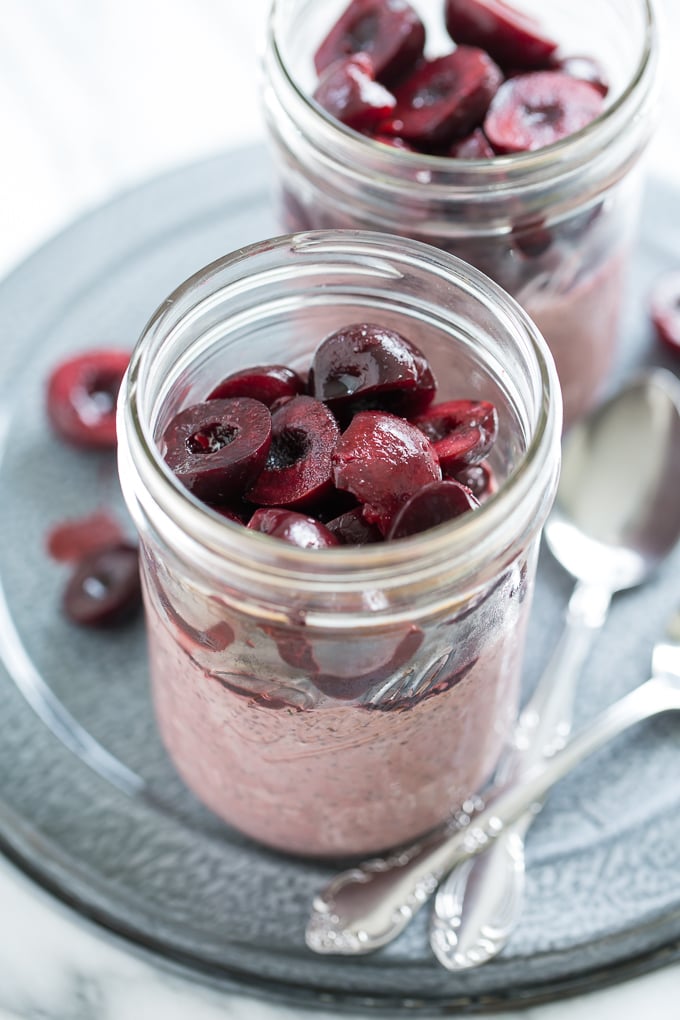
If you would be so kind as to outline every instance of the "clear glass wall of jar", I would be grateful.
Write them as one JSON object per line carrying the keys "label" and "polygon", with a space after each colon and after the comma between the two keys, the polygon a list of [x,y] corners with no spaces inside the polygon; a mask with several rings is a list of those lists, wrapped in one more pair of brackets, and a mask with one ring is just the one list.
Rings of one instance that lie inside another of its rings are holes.
{"label": "clear glass wall of jar", "polygon": [[[337,227],[356,227],[402,234],[445,248],[486,273],[519,300],[543,332],[555,358],[563,392],[566,423],[575,420],[593,405],[607,378],[616,353],[618,320],[636,219],[641,177],[637,163],[652,130],[656,94],[657,32],[652,0],[562,0],[518,4],[536,16],[567,53],[592,55],[606,69],[610,85],[605,112],[589,126],[564,141],[536,152],[478,160],[427,156],[380,144],[333,121],[310,97],[315,87],[314,51],[345,4],[323,0],[273,0],[264,59],[264,103],[278,177],[281,221],[288,230]],[[410,0],[426,24],[436,54],[451,48],[451,41],[442,37],[444,0]]]}
{"label": "clear glass wall of jar", "polygon": [[[262,243],[213,264],[181,286],[155,314],[134,352],[118,410],[119,460],[122,488],[140,535],[153,694],[161,735],[186,784],[223,819],[264,843],[295,853],[334,855],[377,851],[427,831],[490,776],[517,712],[524,634],[533,588],[539,532],[554,496],[559,464],[560,396],[554,366],[541,336],[517,304],[478,272],[431,247],[380,234],[318,232]],[[500,487],[480,508],[450,523],[401,541],[317,551],[301,549],[226,520],[191,496],[165,466],[157,440],[176,411],[203,399],[218,381],[239,366],[283,362],[304,373],[319,341],[330,331],[356,321],[373,321],[397,329],[424,350],[439,382],[438,399],[466,395],[494,401],[501,426],[491,462]]]}

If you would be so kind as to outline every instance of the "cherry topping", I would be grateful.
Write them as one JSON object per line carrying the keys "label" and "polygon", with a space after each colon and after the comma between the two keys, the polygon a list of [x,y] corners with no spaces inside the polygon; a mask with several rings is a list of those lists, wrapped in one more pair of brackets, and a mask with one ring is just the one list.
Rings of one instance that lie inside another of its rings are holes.
{"label": "cherry topping", "polygon": [[322,74],[313,97],[329,114],[341,122],[358,130],[375,125],[395,108],[395,98],[385,87],[376,81],[370,57],[362,52],[331,64]]}
{"label": "cherry topping", "polygon": [[272,536],[302,548],[320,549],[333,547],[340,544],[339,539],[325,526],[315,519],[296,512],[275,508],[259,508],[253,515],[247,527]]}
{"label": "cherry topping", "polygon": [[380,530],[374,525],[365,520],[361,507],[356,507],[327,522],[326,528],[336,536],[341,544],[348,545],[363,545],[381,541],[382,537]]}
{"label": "cherry topping", "polygon": [[425,41],[425,29],[414,9],[404,0],[352,0],[319,47],[314,58],[316,70],[320,74],[338,59],[362,52],[370,55],[377,79],[389,83],[409,70],[422,57]]}
{"label": "cherry topping", "polygon": [[533,151],[557,142],[579,131],[591,122],[602,112],[604,105],[603,97],[593,85],[557,71],[546,71],[519,76],[508,80],[499,88],[491,104],[484,123],[484,130],[494,148],[501,153]]}
{"label": "cherry topping", "polygon": [[443,144],[469,133],[482,122],[491,101],[503,79],[501,70],[483,50],[460,45],[453,53],[422,63],[395,91],[396,106],[391,115],[380,124],[380,131],[393,134],[422,145]]}
{"label": "cherry topping", "polygon": [[333,471],[336,487],[350,491],[364,506],[363,511],[366,521],[377,524],[383,534],[388,530],[394,515],[413,493],[424,485],[441,478],[441,473],[435,452],[421,430],[394,415],[376,411],[364,411],[356,414],[338,442],[333,455]]}
{"label": "cherry topping", "polygon": [[266,506],[276,506],[294,509],[305,509],[318,503],[332,488],[332,471],[331,458],[339,433],[338,425],[331,411],[322,403],[309,396],[296,396],[280,406],[271,417],[272,427],[271,446],[263,469],[246,495],[251,502]]}
{"label": "cherry topping", "polygon": [[453,144],[449,150],[448,155],[453,158],[476,159],[489,159],[495,157],[495,152],[484,133],[480,128],[476,128],[471,134]]}
{"label": "cherry topping", "polygon": [[301,394],[304,390],[304,384],[298,375],[286,366],[274,364],[256,366],[232,373],[220,382],[208,395],[207,400],[246,397],[259,401],[269,407],[279,398]]}
{"label": "cherry topping", "polygon": [[197,497],[213,503],[227,503],[238,499],[259,474],[264,466],[272,438],[272,420],[269,411],[261,402],[245,397],[220,400],[213,400],[192,406],[178,413],[166,428],[162,440],[165,450],[165,460],[183,484]]}
{"label": "cherry topping", "polygon": [[658,338],[665,346],[676,354],[680,354],[680,270],[664,274],[658,281],[652,291],[650,302],[652,319]]}
{"label": "cherry topping", "polygon": [[385,538],[392,540],[410,536],[447,522],[479,506],[479,502],[470,490],[453,479],[430,483],[413,494],[395,516]]}
{"label": "cherry topping", "polygon": [[415,345],[395,331],[373,324],[353,324],[336,331],[323,340],[316,350],[310,371],[308,383],[310,390],[317,399],[325,401],[334,412],[349,416],[358,409],[376,408],[406,415],[419,412],[429,404],[434,395],[436,383],[425,357]]}
{"label": "cherry topping", "polygon": [[446,0],[445,17],[448,31],[455,43],[481,47],[501,66],[529,69],[541,69],[547,67],[558,43],[543,35],[537,21],[500,0]]}
{"label": "cherry topping", "polygon": [[495,408],[489,401],[454,400],[433,406],[422,415],[414,419],[414,424],[428,437],[438,457],[444,477],[450,477],[466,466],[478,463],[487,455],[496,438],[498,429],[498,417]]}
{"label": "cherry topping", "polygon": [[140,605],[141,593],[138,565],[138,553],[135,547],[122,543],[95,550],[89,553],[79,561],[68,583],[63,595],[63,606],[65,614],[76,624],[91,626],[104,626],[121,622],[131,616]]}
{"label": "cherry topping", "polygon": [[130,353],[120,350],[93,350],[78,355],[59,364],[50,375],[47,387],[47,414],[53,428],[60,437],[77,446],[97,448],[113,448],[116,444],[116,403],[122,379],[129,362]]}
{"label": "cherry topping", "polygon": [[464,486],[469,489],[476,498],[481,501],[491,495],[495,490],[495,481],[494,476],[490,468],[485,462],[468,466],[457,471],[455,475],[455,480],[459,482]]}

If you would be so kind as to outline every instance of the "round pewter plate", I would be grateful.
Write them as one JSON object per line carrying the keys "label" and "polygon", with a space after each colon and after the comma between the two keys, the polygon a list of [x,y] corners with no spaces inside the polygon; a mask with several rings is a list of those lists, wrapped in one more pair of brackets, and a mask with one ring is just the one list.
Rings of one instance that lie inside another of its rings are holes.
{"label": "round pewter plate", "polygon": [[[558,786],[531,832],[528,847],[528,888],[523,918],[501,958],[477,970],[453,976],[434,963],[426,939],[427,910],[394,945],[361,959],[318,957],[305,949],[303,935],[309,903],[331,868],[274,854],[243,838],[212,817],[181,785],[156,735],[147,688],[143,624],[108,633],[91,633],[71,627],[58,611],[65,570],[45,556],[45,537],[54,523],[112,505],[125,520],[112,457],[75,451],[56,442],[45,425],[43,393],[47,373],[64,356],[90,346],[132,346],[156,306],[188,275],[225,252],[277,232],[269,202],[265,154],[258,148],[227,155],[161,178],[92,213],[47,245],[0,285],[0,652],[0,848],[59,898],[163,963],[215,985],[297,1003],[394,1013],[463,1013],[542,1001],[623,978],[680,956],[680,719],[660,718],[625,735]],[[577,724],[647,677],[651,648],[679,598],[680,554],[676,553],[647,588],[616,598],[609,624],[588,664],[580,687]],[[646,319],[644,297],[655,275],[678,260],[680,232],[668,210],[680,207],[680,195],[658,186],[648,188],[624,321],[625,345],[611,389],[643,361],[664,362]],[[528,690],[550,654],[571,583],[544,551],[529,638],[525,681]]]}

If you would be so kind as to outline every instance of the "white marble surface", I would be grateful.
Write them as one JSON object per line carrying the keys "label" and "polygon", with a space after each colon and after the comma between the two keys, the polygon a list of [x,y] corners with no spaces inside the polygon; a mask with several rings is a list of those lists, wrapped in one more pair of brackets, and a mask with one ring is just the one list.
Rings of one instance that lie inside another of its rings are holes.
{"label": "white marble surface", "polygon": [[[0,275],[10,270],[32,249],[73,218],[119,191],[166,169],[264,136],[257,95],[255,54],[268,0],[97,0],[0,0],[0,139]],[[288,1020],[302,1012],[235,996],[226,997],[164,972],[50,898],[0,858],[0,1016],[56,1020],[126,1020],[155,1017],[205,1019],[232,1017],[241,1020]],[[659,1020],[679,1020],[680,966],[676,965],[587,997],[496,1016],[500,1020],[523,1017],[532,1020],[636,1020],[645,1013]],[[680,104],[680,67],[675,57],[680,41],[680,3],[667,0],[665,114],[649,160],[653,172],[680,183],[676,152]]]}

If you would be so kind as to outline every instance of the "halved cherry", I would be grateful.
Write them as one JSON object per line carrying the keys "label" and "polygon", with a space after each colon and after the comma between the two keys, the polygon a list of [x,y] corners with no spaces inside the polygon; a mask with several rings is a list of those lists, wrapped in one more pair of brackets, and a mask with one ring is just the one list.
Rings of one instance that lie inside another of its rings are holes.
{"label": "halved cherry", "polygon": [[420,429],[397,416],[379,411],[364,411],[356,414],[338,442],[333,453],[333,474],[336,487],[348,490],[363,504],[363,513],[366,520],[377,525],[383,534],[387,532],[395,514],[413,493],[424,485],[441,478],[441,472],[434,449]]}
{"label": "halved cherry", "polygon": [[257,400],[269,407],[279,398],[301,394],[304,390],[304,384],[298,375],[287,366],[275,364],[256,366],[231,373],[216,386],[208,395],[206,400],[246,397]]}
{"label": "halved cherry", "polygon": [[422,22],[413,8],[404,0],[352,0],[319,47],[314,58],[315,67],[318,74],[341,58],[361,52],[368,54],[371,58],[377,79],[388,84],[405,73],[422,57],[425,41],[425,30]]}
{"label": "halved cherry", "polygon": [[422,63],[395,91],[396,105],[393,111],[379,126],[382,133],[393,134],[420,145],[440,145],[466,135],[481,124],[491,101],[503,79],[502,72],[484,50],[460,45],[453,53]]}
{"label": "halved cherry", "polygon": [[393,95],[376,80],[370,57],[362,52],[333,63],[324,71],[314,92],[313,97],[328,113],[342,123],[359,130],[373,127],[394,109],[396,101]]}
{"label": "halved cherry", "polygon": [[382,540],[382,534],[376,525],[370,523],[363,517],[363,509],[359,506],[345,512],[327,522],[326,528],[336,536],[341,544],[348,545],[360,545],[371,544]]}
{"label": "halved cherry", "polygon": [[135,547],[123,542],[89,552],[77,564],[63,594],[62,604],[66,616],[74,622],[86,626],[106,626],[124,621],[133,615],[141,604],[141,590],[138,565],[138,553]]}
{"label": "halved cherry", "polygon": [[502,0],[446,0],[445,17],[447,30],[455,43],[481,47],[502,67],[541,69],[547,67],[557,48],[557,43],[543,33],[539,23],[528,15],[517,10]]}
{"label": "halved cherry", "polygon": [[454,400],[434,405],[423,414],[413,419],[413,423],[428,437],[438,458],[444,477],[451,477],[464,467],[478,463],[486,457],[496,438],[498,430],[498,416],[494,405],[487,401],[469,400]]}
{"label": "halved cherry", "polygon": [[436,389],[436,383],[424,354],[410,341],[395,331],[370,323],[357,323],[340,329],[326,337],[316,349],[309,374],[308,386],[316,398],[323,401],[336,413],[349,418],[358,409],[377,408],[405,415],[417,413],[431,403]]}
{"label": "halved cherry", "polygon": [[329,529],[316,519],[293,511],[276,508],[261,508],[255,511],[248,524],[248,528],[266,534],[302,548],[315,549],[331,548],[340,544],[339,540]]}
{"label": "halved cherry", "polygon": [[306,509],[320,502],[332,487],[332,466],[331,459],[339,434],[339,429],[333,414],[323,403],[309,396],[296,396],[282,404],[271,417],[272,427],[271,445],[263,469],[246,495],[251,502],[264,506],[276,506],[291,509]]}
{"label": "halved cherry", "polygon": [[455,473],[454,479],[470,490],[480,502],[492,494],[496,489],[496,482],[493,472],[486,462],[468,466],[461,469]]}
{"label": "halved cherry", "polygon": [[650,299],[650,307],[652,320],[658,339],[670,350],[676,355],[680,354],[680,271],[676,270],[665,274],[659,279],[652,291]]}
{"label": "halved cherry", "polygon": [[162,444],[165,450],[165,460],[181,482],[197,497],[211,503],[229,503],[239,499],[263,470],[272,439],[272,419],[268,408],[261,402],[245,397],[220,400],[212,400],[186,408],[173,418],[163,433]]}
{"label": "halved cherry", "polygon": [[453,479],[430,483],[414,493],[394,517],[386,537],[388,541],[410,536],[424,531],[454,519],[469,511],[479,507],[479,502],[470,490]]}
{"label": "halved cherry", "polygon": [[533,151],[555,143],[581,130],[595,119],[604,109],[603,95],[592,85],[557,71],[546,71],[518,76],[503,83],[492,100],[484,124],[484,131],[495,150],[500,153]]}
{"label": "halved cherry", "polygon": [[129,352],[114,349],[88,351],[74,356],[59,364],[50,374],[47,387],[47,414],[53,428],[61,438],[77,446],[97,448],[114,448],[116,444],[116,403],[122,379],[129,362]]}
{"label": "halved cherry", "polygon": [[424,637],[423,631],[418,626],[411,626],[400,635],[393,632],[382,635],[377,635],[370,640],[353,642],[350,648],[345,641],[316,639],[313,643],[313,654],[316,671],[311,674],[311,682],[316,688],[329,697],[339,700],[353,700],[365,697],[388,681],[411,661],[421,647]]}

